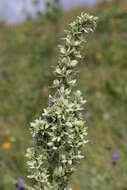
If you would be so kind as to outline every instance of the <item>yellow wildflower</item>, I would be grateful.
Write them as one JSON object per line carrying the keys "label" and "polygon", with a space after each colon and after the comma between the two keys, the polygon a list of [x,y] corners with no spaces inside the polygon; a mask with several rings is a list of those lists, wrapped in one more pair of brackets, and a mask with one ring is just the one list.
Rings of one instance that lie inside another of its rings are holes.
{"label": "yellow wildflower", "polygon": [[125,4],[123,8],[124,12],[126,12],[127,14],[127,4]]}
{"label": "yellow wildflower", "polygon": [[2,145],[3,149],[9,150],[11,148],[11,144],[8,142],[4,142]]}
{"label": "yellow wildflower", "polygon": [[101,61],[103,57],[102,53],[101,52],[97,52],[96,55],[96,59],[99,61]]}
{"label": "yellow wildflower", "polygon": [[12,142],[15,142],[16,138],[15,140],[15,137],[11,136],[13,137],[11,137],[8,139]]}
{"label": "yellow wildflower", "polygon": [[114,25],[119,25],[121,21],[119,18],[112,18],[111,20],[111,24]]}

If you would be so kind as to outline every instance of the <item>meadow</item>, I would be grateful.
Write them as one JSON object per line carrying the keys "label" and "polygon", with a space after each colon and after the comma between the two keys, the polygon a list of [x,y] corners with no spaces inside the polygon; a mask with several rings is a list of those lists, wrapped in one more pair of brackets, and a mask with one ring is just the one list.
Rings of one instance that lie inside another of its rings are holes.
{"label": "meadow", "polygon": [[[3,23],[0,23],[0,114],[0,190],[14,190],[14,181],[23,176],[26,183],[31,185],[31,183],[27,178],[27,171],[25,154],[26,150],[31,144],[31,137],[29,131],[29,123],[39,116],[46,105],[47,107],[48,94],[53,92],[50,88],[54,76],[52,71],[57,63],[58,57],[57,45],[61,42],[60,38],[64,36],[64,30],[73,19],[82,11],[91,13],[99,17],[98,26],[96,32],[89,37],[87,47],[84,48],[84,59],[79,69],[80,73],[78,76],[78,84],[77,88],[82,90],[83,94],[87,101],[84,114],[87,121],[89,142],[86,149],[86,157],[78,167],[76,172],[72,178],[72,190],[127,190],[127,161],[126,157],[127,153],[127,64],[127,4],[124,0],[117,3],[101,3],[92,9],[88,10],[82,8],[78,8],[67,13],[61,12],[56,24],[44,16],[35,21],[29,20],[22,24],[13,26],[7,26]],[[119,156],[119,160],[115,160],[112,155],[116,152]]]}

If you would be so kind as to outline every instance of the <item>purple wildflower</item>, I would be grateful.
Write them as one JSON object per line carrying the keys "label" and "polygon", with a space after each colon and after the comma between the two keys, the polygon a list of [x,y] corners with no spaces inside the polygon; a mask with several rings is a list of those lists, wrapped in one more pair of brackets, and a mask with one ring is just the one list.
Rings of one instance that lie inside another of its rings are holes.
{"label": "purple wildflower", "polygon": [[118,153],[114,153],[112,156],[112,160],[115,161],[119,160],[120,156],[120,154]]}
{"label": "purple wildflower", "polygon": [[21,178],[17,181],[16,186],[16,190],[25,190],[24,185],[24,180],[25,179]]}

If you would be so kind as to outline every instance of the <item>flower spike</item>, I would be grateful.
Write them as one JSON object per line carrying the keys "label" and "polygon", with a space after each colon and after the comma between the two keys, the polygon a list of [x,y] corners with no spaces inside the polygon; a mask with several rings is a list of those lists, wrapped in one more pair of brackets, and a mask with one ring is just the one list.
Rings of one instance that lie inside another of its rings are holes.
{"label": "flower spike", "polygon": [[30,174],[29,177],[34,180],[36,185],[35,188],[37,190],[70,190],[68,183],[70,177],[75,170],[76,166],[84,156],[84,148],[87,142],[86,137],[87,133],[86,131],[86,127],[82,112],[84,108],[85,101],[82,96],[82,94],[78,89],[75,93],[71,90],[76,83],[76,79],[74,77],[76,72],[76,68],[82,58],[81,51],[87,38],[88,34],[94,31],[96,27],[97,17],[92,16],[88,14],[81,13],[81,16],[69,25],[70,26],[69,30],[65,31],[66,35],[63,45],[59,46],[60,53],[58,65],[55,70],[55,74],[56,78],[53,83],[53,87],[55,90],[54,96],[49,95],[49,103],[47,108],[43,110],[42,116],[38,119],[31,123],[30,129],[32,136],[34,144],[33,148],[28,148],[27,153],[28,162],[27,162]]}

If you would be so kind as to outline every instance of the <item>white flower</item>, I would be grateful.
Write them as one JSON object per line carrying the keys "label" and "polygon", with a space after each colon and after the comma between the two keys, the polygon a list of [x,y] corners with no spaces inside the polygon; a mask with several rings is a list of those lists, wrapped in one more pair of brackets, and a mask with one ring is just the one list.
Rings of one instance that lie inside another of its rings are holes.
{"label": "white flower", "polygon": [[30,128],[34,142],[34,146],[28,149],[26,155],[29,161],[27,162],[30,174],[29,177],[35,181],[37,185],[35,189],[39,189],[48,190],[57,190],[62,189],[67,190],[71,190],[68,186],[68,177],[75,171],[76,165],[80,160],[84,158],[83,148],[88,141],[86,139],[87,131],[86,133],[85,121],[81,118],[83,118],[82,110],[84,110],[84,103],[87,102],[83,99],[82,94],[79,90],[73,93],[72,92],[72,87],[76,85],[75,72],[75,68],[79,62],[82,57],[81,52],[83,44],[86,40],[85,37],[89,32],[93,32],[95,28],[97,18],[94,17],[87,14],[82,13],[76,20],[70,24],[70,30],[66,31],[67,37],[64,38],[64,44],[59,46],[60,50],[60,54],[59,63],[55,71],[56,78],[53,82],[53,86],[56,91],[54,96],[49,96],[49,106],[45,109],[44,109],[41,117],[30,124]]}

